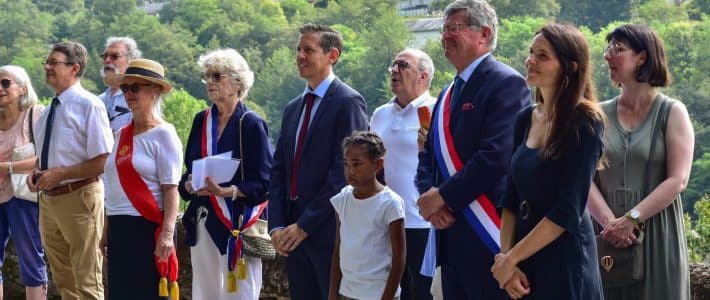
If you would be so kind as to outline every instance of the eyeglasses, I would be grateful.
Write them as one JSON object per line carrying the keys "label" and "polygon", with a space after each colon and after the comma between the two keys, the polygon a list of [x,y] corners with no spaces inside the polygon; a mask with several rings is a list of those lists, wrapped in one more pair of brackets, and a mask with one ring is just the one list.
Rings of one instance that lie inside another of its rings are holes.
{"label": "eyeglasses", "polygon": [[400,71],[407,69],[411,66],[407,61],[401,60],[397,60],[393,61],[388,69],[389,73],[393,71],[395,66],[397,66]]}
{"label": "eyeglasses", "polygon": [[127,93],[129,90],[134,94],[138,93],[141,87],[144,86],[150,86],[154,84],[142,84],[134,83],[132,84],[122,84],[119,86],[121,90],[123,93]]}
{"label": "eyeglasses", "polygon": [[454,23],[456,24],[448,25],[444,25],[441,30],[440,32],[442,35],[446,33],[455,34],[459,33],[460,31],[470,27],[475,25],[474,24],[458,23]]}
{"label": "eyeglasses", "polygon": [[218,72],[214,72],[212,73],[203,73],[200,75],[202,83],[206,83],[209,81],[213,83],[215,83],[220,82],[222,77],[225,77],[229,75],[225,74],[222,74]]}
{"label": "eyeglasses", "polygon": [[42,65],[46,66],[47,65],[51,66],[52,68],[57,67],[55,66],[59,64],[72,65],[76,63],[58,61],[53,61],[55,60],[49,61],[51,60],[47,59],[42,62]]}
{"label": "eyeglasses", "polygon": [[114,61],[119,59],[120,58],[121,58],[125,56],[117,53],[104,53],[99,56],[102,60],[106,60],[104,59],[109,58]]}
{"label": "eyeglasses", "polygon": [[0,86],[2,86],[2,88],[6,90],[7,89],[12,85],[12,81],[9,79],[4,79],[0,80]]}
{"label": "eyeglasses", "polygon": [[610,43],[604,50],[604,54],[608,54],[611,56],[616,56],[628,49],[627,47],[622,44],[618,43]]}

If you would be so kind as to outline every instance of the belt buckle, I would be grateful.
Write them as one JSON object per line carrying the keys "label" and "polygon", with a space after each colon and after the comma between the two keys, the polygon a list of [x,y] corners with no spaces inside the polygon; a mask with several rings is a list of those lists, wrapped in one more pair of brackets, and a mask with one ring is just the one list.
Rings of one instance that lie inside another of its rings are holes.
{"label": "belt buckle", "polygon": [[298,198],[298,196],[289,196],[289,200],[294,201],[296,201]]}
{"label": "belt buckle", "polygon": [[522,220],[527,220],[529,216],[530,210],[530,206],[527,201],[525,201],[525,200],[521,202],[519,208],[519,214]]}

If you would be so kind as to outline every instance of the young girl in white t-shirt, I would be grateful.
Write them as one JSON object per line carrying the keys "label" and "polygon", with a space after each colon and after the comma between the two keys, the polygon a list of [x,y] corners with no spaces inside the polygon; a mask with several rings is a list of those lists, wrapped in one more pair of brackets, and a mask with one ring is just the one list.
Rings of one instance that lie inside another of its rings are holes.
{"label": "young girl in white t-shirt", "polygon": [[373,132],[357,131],[343,141],[345,178],[349,184],[330,200],[337,214],[337,227],[334,252],[332,260],[329,300],[344,300],[355,299],[362,300],[399,299],[400,291],[399,285],[405,265],[404,203],[402,198],[390,189],[379,182],[376,178],[377,173],[383,168],[385,150],[382,140]]}

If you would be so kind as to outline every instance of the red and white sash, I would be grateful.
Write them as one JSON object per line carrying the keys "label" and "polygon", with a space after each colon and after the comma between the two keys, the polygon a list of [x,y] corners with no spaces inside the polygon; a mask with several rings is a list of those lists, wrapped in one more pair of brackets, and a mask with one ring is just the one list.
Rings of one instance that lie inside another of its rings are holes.
{"label": "red and white sash", "polygon": [[[463,169],[464,165],[455,149],[454,142],[449,125],[450,121],[451,101],[451,95],[454,84],[451,83],[442,98],[437,101],[437,113],[433,116],[432,129],[432,142],[434,150],[434,155],[445,181],[449,179],[455,174]],[[495,207],[485,194],[470,196],[475,199],[468,206],[464,208],[463,214],[466,220],[482,241],[489,249],[492,253],[496,253],[500,252],[500,219],[496,212]]]}
{"label": "red and white sash", "polygon": [[[249,227],[254,224],[261,215],[267,205],[266,201],[256,206],[245,206],[244,214],[240,224],[239,215],[235,216],[233,199],[229,198],[218,197],[214,195],[210,195],[210,202],[217,216],[221,222],[231,233],[228,240],[227,250],[228,260],[228,269],[230,273],[234,271],[239,259],[243,256],[242,250],[243,236],[243,232]],[[214,155],[218,153],[218,113],[216,105],[213,105],[206,110],[203,124],[201,144],[201,153],[202,157]]]}
{"label": "red and white sash", "polygon": [[[155,232],[155,241],[157,245],[160,234],[163,228],[163,214],[160,210],[154,196],[148,187],[134,167],[132,162],[134,129],[133,122],[122,129],[117,147],[117,152],[115,158],[116,167],[121,187],[135,209],[140,213],[142,217],[158,225]],[[173,285],[172,292],[176,294],[178,290],[177,285],[178,262],[174,246],[167,260],[162,262],[158,256],[154,256],[157,269],[161,277],[161,281],[159,285],[159,296],[167,296],[167,278]],[[178,295],[173,295],[174,299],[178,299]]]}

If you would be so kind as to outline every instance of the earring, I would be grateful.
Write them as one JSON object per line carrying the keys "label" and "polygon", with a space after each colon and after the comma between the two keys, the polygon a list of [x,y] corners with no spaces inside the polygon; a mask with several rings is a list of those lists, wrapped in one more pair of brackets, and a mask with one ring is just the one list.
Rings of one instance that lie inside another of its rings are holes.
{"label": "earring", "polygon": [[569,83],[569,79],[567,75],[566,74],[563,82],[563,87],[566,88],[567,88],[567,87]]}

